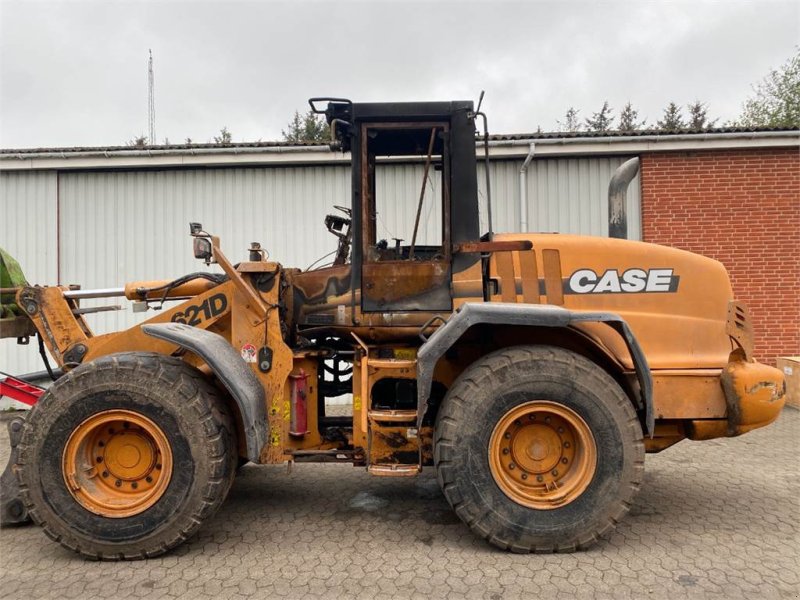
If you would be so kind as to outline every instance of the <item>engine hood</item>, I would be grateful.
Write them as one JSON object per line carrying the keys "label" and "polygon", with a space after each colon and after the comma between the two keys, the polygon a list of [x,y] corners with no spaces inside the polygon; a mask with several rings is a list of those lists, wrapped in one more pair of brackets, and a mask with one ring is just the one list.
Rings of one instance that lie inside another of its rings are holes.
{"label": "engine hood", "polygon": [[719,368],[726,364],[732,345],[725,329],[729,302],[734,298],[726,268],[718,261],[683,250],[630,240],[556,234],[497,234],[495,240],[531,240],[540,266],[542,250],[558,250],[563,288],[563,306],[572,310],[587,311],[609,311],[619,314],[628,322],[647,355],[651,368]]}

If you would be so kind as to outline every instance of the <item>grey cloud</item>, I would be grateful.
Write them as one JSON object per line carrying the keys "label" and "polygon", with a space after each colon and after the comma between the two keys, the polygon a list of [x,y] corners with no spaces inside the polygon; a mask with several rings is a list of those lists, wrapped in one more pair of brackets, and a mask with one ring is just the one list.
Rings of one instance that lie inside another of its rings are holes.
{"label": "grey cloud", "polygon": [[154,49],[158,139],[207,141],[225,124],[237,140],[276,139],[295,109],[303,109],[306,97],[321,94],[345,95],[356,100],[391,101],[422,99],[476,98],[481,89],[487,90],[486,106],[494,132],[525,132],[538,127],[551,130],[569,105],[577,106],[586,117],[608,99],[617,110],[629,99],[653,122],[670,99],[685,104],[697,98],[709,102],[712,114],[725,120],[735,117],[752,84],[791,55],[798,40],[799,5],[791,2],[666,3],[490,2],[475,3],[351,2],[89,2],[3,2],[0,11],[0,147],[118,144],[146,130],[146,49]]}

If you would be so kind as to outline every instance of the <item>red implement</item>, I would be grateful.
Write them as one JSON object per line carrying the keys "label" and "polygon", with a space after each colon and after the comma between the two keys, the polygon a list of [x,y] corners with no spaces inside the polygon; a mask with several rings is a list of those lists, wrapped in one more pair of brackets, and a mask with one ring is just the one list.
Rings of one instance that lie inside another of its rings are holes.
{"label": "red implement", "polygon": [[34,405],[45,391],[44,389],[15,378],[11,376],[5,376],[5,378],[0,380],[0,396],[5,396],[30,406]]}

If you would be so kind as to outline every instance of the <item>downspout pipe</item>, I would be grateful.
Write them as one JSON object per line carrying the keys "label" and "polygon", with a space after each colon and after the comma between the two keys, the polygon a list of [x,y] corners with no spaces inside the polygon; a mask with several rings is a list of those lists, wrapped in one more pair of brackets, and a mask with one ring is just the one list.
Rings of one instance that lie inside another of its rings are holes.
{"label": "downspout pipe", "polygon": [[608,233],[611,238],[627,239],[628,235],[627,218],[627,188],[639,171],[639,157],[633,157],[619,166],[610,180],[608,191]]}
{"label": "downspout pipe", "polygon": [[529,147],[529,151],[520,169],[519,176],[519,196],[520,232],[528,232],[528,214],[527,191],[527,170],[535,154],[535,150],[536,144],[532,142]]}

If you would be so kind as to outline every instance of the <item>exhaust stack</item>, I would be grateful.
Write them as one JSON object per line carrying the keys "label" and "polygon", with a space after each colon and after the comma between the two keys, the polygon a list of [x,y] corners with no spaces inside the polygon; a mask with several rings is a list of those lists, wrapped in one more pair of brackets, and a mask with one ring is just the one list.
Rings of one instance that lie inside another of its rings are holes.
{"label": "exhaust stack", "polygon": [[639,172],[639,157],[634,157],[619,166],[610,180],[608,194],[608,233],[611,238],[627,239],[628,235],[627,220],[627,189],[630,183]]}

